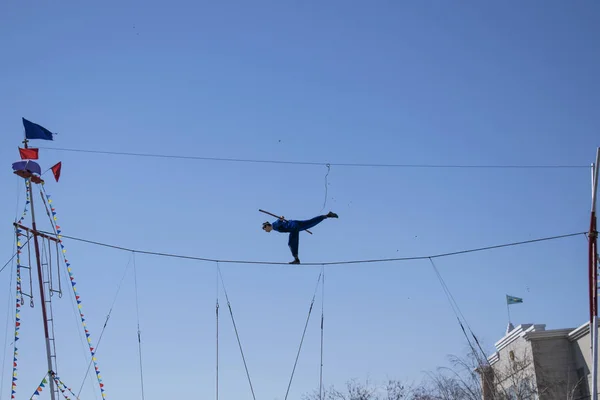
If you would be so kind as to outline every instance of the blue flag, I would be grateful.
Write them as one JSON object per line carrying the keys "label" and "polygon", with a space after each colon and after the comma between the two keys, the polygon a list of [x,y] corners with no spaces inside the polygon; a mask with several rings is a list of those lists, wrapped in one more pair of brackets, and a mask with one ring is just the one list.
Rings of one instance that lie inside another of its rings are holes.
{"label": "blue flag", "polygon": [[523,299],[521,298],[516,297],[512,296],[506,295],[507,304],[514,304],[523,303]]}
{"label": "blue flag", "polygon": [[25,135],[26,139],[36,139],[49,140],[53,140],[53,133],[47,129],[39,125],[29,121],[22,117],[23,123],[25,130]]}

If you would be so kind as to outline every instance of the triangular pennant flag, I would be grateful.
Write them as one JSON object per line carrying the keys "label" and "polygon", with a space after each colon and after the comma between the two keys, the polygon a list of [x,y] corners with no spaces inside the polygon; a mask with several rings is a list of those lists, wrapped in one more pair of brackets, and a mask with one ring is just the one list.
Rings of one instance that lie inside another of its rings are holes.
{"label": "triangular pennant flag", "polygon": [[60,163],[62,162],[58,162],[58,163],[51,167],[51,169],[55,178],[56,182],[58,182],[60,177],[62,164]]}

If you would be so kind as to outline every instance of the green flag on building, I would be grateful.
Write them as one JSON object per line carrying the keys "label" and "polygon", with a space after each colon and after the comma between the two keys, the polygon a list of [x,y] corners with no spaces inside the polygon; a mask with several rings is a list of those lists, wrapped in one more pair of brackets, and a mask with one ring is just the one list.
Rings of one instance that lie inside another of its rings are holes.
{"label": "green flag on building", "polygon": [[510,304],[514,304],[523,303],[523,299],[521,298],[516,297],[508,295],[506,295],[507,304],[510,305]]}

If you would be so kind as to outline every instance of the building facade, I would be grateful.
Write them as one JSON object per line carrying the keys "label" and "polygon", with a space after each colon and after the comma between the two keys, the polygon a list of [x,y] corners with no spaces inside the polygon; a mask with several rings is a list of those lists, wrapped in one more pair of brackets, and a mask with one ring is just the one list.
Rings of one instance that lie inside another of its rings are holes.
{"label": "building facade", "polygon": [[591,378],[591,347],[589,325],[584,324],[577,328],[567,329],[546,330],[544,324],[522,324],[514,328],[510,323],[506,335],[495,344],[496,351],[488,358],[489,366],[479,369],[484,400],[512,399],[517,400],[586,400],[590,398]]}

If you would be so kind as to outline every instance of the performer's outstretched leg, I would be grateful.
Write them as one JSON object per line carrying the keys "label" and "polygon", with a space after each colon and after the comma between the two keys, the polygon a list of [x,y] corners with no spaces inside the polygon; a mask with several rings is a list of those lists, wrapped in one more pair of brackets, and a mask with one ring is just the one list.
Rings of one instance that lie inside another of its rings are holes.
{"label": "performer's outstretched leg", "polygon": [[338,218],[337,214],[333,213],[334,212],[330,212],[326,215],[323,215],[315,217],[309,220],[302,221],[298,221],[298,228],[300,231],[312,228],[327,218]]}
{"label": "performer's outstretched leg", "polygon": [[298,259],[299,239],[299,231],[292,231],[289,235],[288,245],[292,254],[294,258],[294,261],[290,263],[292,264],[299,264],[300,262],[299,257]]}

